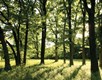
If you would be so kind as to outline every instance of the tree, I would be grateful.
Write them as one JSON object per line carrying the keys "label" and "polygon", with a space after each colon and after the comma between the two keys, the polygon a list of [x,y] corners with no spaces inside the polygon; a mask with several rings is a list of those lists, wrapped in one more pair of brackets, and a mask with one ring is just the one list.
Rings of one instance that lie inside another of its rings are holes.
{"label": "tree", "polygon": [[88,19],[89,27],[89,41],[90,51],[91,65],[91,72],[94,73],[98,71],[99,71],[97,58],[96,55],[96,47],[95,34],[95,23],[94,22],[95,18],[94,20],[95,8],[95,0],[90,0],[91,5],[90,3],[91,7],[92,8],[89,8],[86,0],[83,0],[84,4],[84,6],[87,12],[88,12],[89,20]]}
{"label": "tree", "polygon": [[70,66],[74,65],[73,64],[73,44],[74,46],[72,39],[72,32],[71,19],[71,5],[73,1],[72,0],[68,0],[68,9],[67,13],[68,19],[69,31],[69,42],[70,54]]}
{"label": "tree", "polygon": [[3,48],[4,54],[5,64],[5,68],[3,68],[7,71],[11,69],[9,57],[7,46],[4,35],[3,30],[3,28],[2,30],[0,26],[0,40]]}
{"label": "tree", "polygon": [[56,24],[55,29],[55,62],[59,61],[58,60],[58,27],[57,29],[58,25],[58,16],[55,16],[55,20]]}
{"label": "tree", "polygon": [[[15,19],[15,14],[17,19],[19,17],[16,15],[16,13],[14,13],[16,11],[13,8],[15,7],[12,5],[12,8],[10,4],[10,2],[7,1],[7,2],[4,0],[1,1],[2,2],[2,5],[5,5],[0,8],[5,8],[2,10],[0,11],[1,19],[0,20],[2,23],[6,25],[5,29],[7,29],[7,30],[12,30],[13,35],[16,44],[16,49],[17,51],[16,52],[17,54],[16,55],[17,57],[15,59],[16,60],[16,65],[20,65],[21,64],[21,59],[20,59],[20,50],[19,50],[19,28],[18,25],[15,24],[17,20]],[[14,24],[13,22],[15,22]],[[19,19],[18,22],[19,22]],[[11,15],[11,14],[13,14]],[[17,9],[18,9],[18,8]],[[6,9],[6,10],[5,10]],[[13,12],[14,11],[14,12]],[[13,47],[12,47],[13,48]],[[14,52],[14,51],[13,51]],[[15,54],[15,53],[14,53]]]}
{"label": "tree", "polygon": [[40,5],[41,11],[42,23],[42,35],[41,48],[41,63],[39,64],[44,64],[44,59],[45,49],[45,45],[46,33],[46,4],[47,0],[40,0]]}
{"label": "tree", "polygon": [[31,11],[30,8],[32,8],[32,6],[34,6],[36,1],[37,0],[35,0],[33,5],[32,5],[30,4],[34,2],[31,1],[31,3],[29,0],[25,3],[27,4],[26,7],[23,8],[26,8],[24,14],[25,12],[26,20],[25,22],[26,26],[25,39],[24,52],[24,54],[23,63],[26,64],[26,60],[27,50],[28,39],[28,35],[29,25],[29,19],[30,21],[29,14],[31,17],[31,12],[34,12],[32,11],[34,10]]}
{"label": "tree", "polygon": [[86,64],[85,59],[85,21],[86,11],[83,4],[81,0],[80,0],[81,4],[80,3],[82,12],[83,18],[83,23],[82,36],[82,65],[85,65]]}
{"label": "tree", "polygon": [[102,7],[102,2],[101,1],[97,1],[96,4],[97,15],[96,18],[96,23],[98,24],[97,27],[98,25],[97,30],[97,39],[99,43],[97,46],[98,46],[99,50],[99,65],[101,69],[102,67],[102,36],[101,38],[102,34],[102,16],[101,9],[102,11],[101,5]]}
{"label": "tree", "polygon": [[64,22],[63,35],[63,49],[64,59],[64,63],[66,63],[66,54],[65,41],[65,36],[66,24],[66,4],[64,0],[63,1],[64,12],[65,16],[64,14],[65,19],[64,17]]}

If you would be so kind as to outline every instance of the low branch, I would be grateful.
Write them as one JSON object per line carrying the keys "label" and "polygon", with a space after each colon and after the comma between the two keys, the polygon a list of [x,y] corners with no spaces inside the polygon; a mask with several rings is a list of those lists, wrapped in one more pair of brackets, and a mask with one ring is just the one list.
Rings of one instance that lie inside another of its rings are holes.
{"label": "low branch", "polygon": [[9,45],[13,52],[15,58],[17,58],[17,56],[13,47],[6,39],[6,43]]}

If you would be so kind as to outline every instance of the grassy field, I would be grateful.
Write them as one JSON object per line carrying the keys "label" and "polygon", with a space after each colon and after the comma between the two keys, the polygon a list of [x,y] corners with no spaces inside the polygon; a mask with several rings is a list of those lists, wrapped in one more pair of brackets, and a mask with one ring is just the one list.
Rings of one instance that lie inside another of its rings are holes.
{"label": "grassy field", "polygon": [[[86,65],[82,66],[81,64],[82,64],[81,60],[75,60],[74,62],[74,66],[70,67],[69,68],[69,64],[68,66],[69,62],[68,60],[65,65],[63,62],[63,60],[59,60],[58,62],[54,62],[54,60],[45,60],[45,65],[39,65],[40,61],[41,60],[28,60],[26,66],[22,65],[22,66],[15,67],[14,66],[12,70],[7,72],[3,71],[0,72],[0,80],[102,80],[98,78],[100,77],[95,77],[91,75],[90,70],[90,63],[87,59]],[[1,61],[0,64],[0,68],[3,68],[4,66],[4,62]],[[16,65],[15,64],[14,61],[11,61],[12,66]],[[100,70],[100,75],[102,75],[102,70]]]}

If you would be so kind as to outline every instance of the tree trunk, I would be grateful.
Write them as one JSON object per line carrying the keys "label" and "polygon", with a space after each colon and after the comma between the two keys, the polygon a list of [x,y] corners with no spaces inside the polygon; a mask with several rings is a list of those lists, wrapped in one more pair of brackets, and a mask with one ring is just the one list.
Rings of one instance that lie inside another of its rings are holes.
{"label": "tree trunk", "polygon": [[16,32],[13,30],[12,29],[13,33],[13,34],[16,45],[17,57],[16,65],[19,66],[21,63],[21,59],[19,47],[19,42],[17,38]]}
{"label": "tree trunk", "polygon": [[46,4],[47,0],[40,0],[41,7],[41,11],[42,21],[42,35],[41,48],[41,60],[40,64],[44,64],[44,59],[45,49],[45,45],[46,33]]}
{"label": "tree trunk", "polygon": [[46,23],[42,23],[44,27],[43,29],[42,27],[42,38],[41,51],[41,64],[44,64],[44,60],[45,48],[45,44],[46,32]]}
{"label": "tree trunk", "polygon": [[96,55],[96,47],[95,34],[95,29],[94,18],[94,14],[92,13],[95,13],[91,11],[89,15],[89,39],[90,51],[91,65],[91,70],[92,72],[96,72],[99,71],[98,66],[98,61]]}
{"label": "tree trunk", "polygon": [[55,62],[59,61],[58,60],[58,40],[57,42],[58,38],[57,34],[57,30],[56,28],[55,40]]}
{"label": "tree trunk", "polygon": [[55,62],[59,61],[58,60],[58,29],[57,31],[58,23],[58,16],[55,16],[55,20],[56,24],[55,29]]}
{"label": "tree trunk", "polygon": [[10,47],[14,55],[15,61],[16,64],[17,62],[17,56],[13,47],[6,39],[6,42]]}
{"label": "tree trunk", "polygon": [[84,45],[85,41],[85,19],[86,13],[85,9],[82,9],[83,19],[83,29],[82,33],[83,31],[82,36],[82,65],[85,65],[86,64],[85,57],[85,43]]}
{"label": "tree trunk", "polygon": [[73,46],[72,37],[72,33],[71,20],[71,2],[69,2],[69,8],[68,6],[69,13],[68,11],[68,16],[69,20],[68,18],[69,22],[68,20],[69,28],[69,42],[70,54],[70,66],[74,65],[73,64]]}
{"label": "tree trunk", "polygon": [[28,27],[29,25],[28,14],[27,14],[26,27],[25,40],[24,53],[23,63],[26,64],[26,58],[27,50],[27,46],[28,40],[27,42],[28,36]]}
{"label": "tree trunk", "polygon": [[100,14],[101,10],[100,8],[98,11],[98,35],[100,36],[98,36],[100,44],[99,51],[99,65],[102,70],[102,16],[101,12]]}
{"label": "tree trunk", "polygon": [[5,39],[3,31],[0,26],[0,40],[3,48],[4,54],[5,64],[5,68],[3,68],[7,71],[11,69],[9,57],[8,51]]}
{"label": "tree trunk", "polygon": [[[100,68],[102,69],[102,46],[101,46],[101,48],[100,48],[100,53],[99,53],[99,66],[100,66]],[[101,44],[102,45],[102,44]]]}
{"label": "tree trunk", "polygon": [[82,0],[84,1],[84,6],[87,12],[88,12],[89,20],[89,39],[90,51],[91,65],[91,73],[95,73],[95,72],[99,71],[98,65],[98,61],[96,55],[96,44],[95,31],[95,25],[94,21],[95,7],[95,0],[91,0],[91,8],[88,8],[86,0]]}
{"label": "tree trunk", "polygon": [[[63,51],[64,59],[64,63],[66,63],[66,54],[65,41],[65,34],[66,24],[66,20],[65,18],[64,22],[63,35]],[[65,16],[66,16],[66,15],[65,14]]]}

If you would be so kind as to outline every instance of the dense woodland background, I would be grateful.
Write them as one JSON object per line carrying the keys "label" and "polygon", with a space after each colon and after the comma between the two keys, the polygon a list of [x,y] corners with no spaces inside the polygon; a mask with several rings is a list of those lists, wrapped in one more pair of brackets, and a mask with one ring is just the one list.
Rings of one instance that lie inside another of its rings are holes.
{"label": "dense woodland background", "polygon": [[[16,66],[18,66],[22,64],[26,64],[26,60],[29,59],[41,59],[40,63],[38,64],[45,64],[44,59],[54,59],[56,63],[59,59],[63,59],[64,63],[66,63],[66,59],[68,59],[70,64],[70,66],[74,65],[74,60],[72,59],[82,59],[82,65],[86,65],[86,59],[90,59],[91,63],[91,72],[94,73],[99,71],[99,66],[101,67],[102,69],[102,0],[0,0],[0,57],[2,61],[4,58],[5,65],[4,69],[7,71],[11,69],[12,68],[10,62],[11,58],[15,60]],[[99,65],[98,64],[98,59],[99,61]]]}

